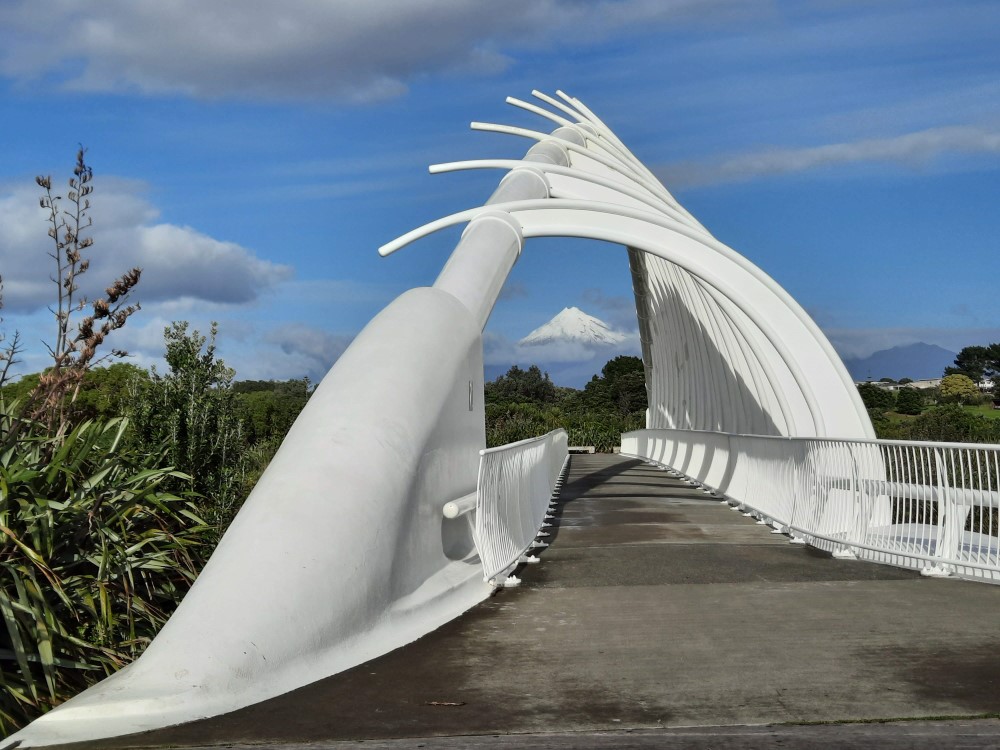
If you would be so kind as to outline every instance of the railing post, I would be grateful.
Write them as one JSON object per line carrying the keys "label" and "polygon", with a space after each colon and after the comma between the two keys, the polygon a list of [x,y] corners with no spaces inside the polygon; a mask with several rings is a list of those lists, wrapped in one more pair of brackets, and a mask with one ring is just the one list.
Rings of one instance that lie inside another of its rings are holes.
{"label": "railing post", "polygon": [[[937,515],[935,547],[933,556],[940,559],[954,558],[957,554],[958,540],[962,530],[955,534],[954,514],[950,498],[947,466],[940,448],[935,448],[933,452],[936,474],[936,507]],[[936,561],[921,570],[921,574],[930,577],[948,577],[955,573],[954,565]]]}

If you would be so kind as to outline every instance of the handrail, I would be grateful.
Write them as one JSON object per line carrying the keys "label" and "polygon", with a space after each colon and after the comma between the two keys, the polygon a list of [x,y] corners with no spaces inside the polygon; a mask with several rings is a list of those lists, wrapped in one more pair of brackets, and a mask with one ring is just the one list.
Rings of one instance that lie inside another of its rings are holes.
{"label": "handrail", "polygon": [[503,586],[509,574],[530,548],[546,546],[536,538],[546,535],[542,530],[547,509],[567,460],[568,435],[564,429],[558,429],[544,435],[481,451],[473,537],[482,563],[485,581]]}
{"label": "handrail", "polygon": [[[980,443],[908,440],[873,438],[850,438],[849,442],[879,445],[890,445],[910,447],[923,447],[930,446],[951,449],[961,449],[978,448],[1000,450],[1000,443]],[[734,437],[739,437],[783,441],[799,440],[804,438],[782,435],[765,435],[741,433],[725,433]],[[808,440],[816,442],[843,442],[849,439],[843,438],[810,436]],[[687,429],[686,432],[710,434],[714,435],[719,433],[707,430]],[[631,431],[638,434],[645,430]],[[628,435],[633,433],[623,433]]]}
{"label": "handrail", "polygon": [[559,428],[543,435],[524,439],[511,443],[479,450],[480,456],[484,456],[489,454],[513,450],[528,444],[540,442],[546,440],[560,432],[565,432],[563,428]]}
{"label": "handrail", "polygon": [[476,508],[478,493],[473,492],[455,500],[445,503],[442,508],[442,515],[447,518],[453,519],[472,511]]}
{"label": "handrail", "polygon": [[742,435],[693,430],[647,429],[623,434],[621,452],[664,466],[725,497],[726,501],[795,538],[843,557],[855,557],[920,570],[928,576],[956,575],[1000,584],[1000,445],[967,443]]}

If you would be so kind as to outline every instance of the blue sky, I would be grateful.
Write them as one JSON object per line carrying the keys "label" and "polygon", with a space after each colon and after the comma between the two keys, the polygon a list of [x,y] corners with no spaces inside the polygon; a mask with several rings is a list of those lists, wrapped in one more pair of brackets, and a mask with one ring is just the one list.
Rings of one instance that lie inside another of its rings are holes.
{"label": "blue sky", "polygon": [[[205,331],[213,319],[220,323],[220,352],[241,378],[320,377],[361,327],[399,292],[433,282],[458,234],[436,236],[383,260],[376,247],[425,221],[483,202],[500,174],[427,175],[427,164],[465,158],[521,156],[531,143],[513,137],[470,132],[469,121],[484,120],[545,129],[545,122],[504,104],[504,98],[561,88],[587,103],[715,235],[763,267],[808,309],[845,357],[918,340],[956,349],[1000,339],[1000,302],[995,290],[1000,269],[1000,4],[995,2],[650,0],[414,1],[268,0],[5,0],[0,7],[0,125],[5,157],[0,166],[0,270],[5,282],[4,328],[21,330],[28,346],[24,369],[41,368],[51,323],[44,213],[37,208],[36,173],[66,179],[79,142],[95,170],[93,266],[87,278],[101,290],[117,272],[139,264],[145,271],[136,295],[145,308],[119,333],[118,343],[146,366],[160,358],[163,326],[180,318]],[[513,342],[573,304],[623,330],[634,328],[627,261],[621,248],[579,242],[539,241],[528,245],[490,322],[488,357],[495,368],[521,353]],[[556,381],[578,382],[604,361],[551,364]]]}

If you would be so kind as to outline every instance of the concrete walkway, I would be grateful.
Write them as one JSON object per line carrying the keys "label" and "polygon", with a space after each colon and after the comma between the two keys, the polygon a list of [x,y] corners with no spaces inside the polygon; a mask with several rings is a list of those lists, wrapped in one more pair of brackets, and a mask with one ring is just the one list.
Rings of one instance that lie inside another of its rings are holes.
{"label": "concrete walkway", "polygon": [[601,455],[573,457],[550,547],[539,564],[524,569],[522,588],[504,591],[434,633],[374,661],[270,701],[221,717],[123,739],[73,747],[125,748],[233,746],[322,748],[350,747],[363,738],[365,747],[518,747],[522,748],[617,747],[813,747],[991,747],[1000,745],[1000,723],[992,720],[835,726],[743,726],[990,715],[1000,712],[1000,586],[923,578],[913,572],[834,558],[795,544],[656,469],[633,460]]}

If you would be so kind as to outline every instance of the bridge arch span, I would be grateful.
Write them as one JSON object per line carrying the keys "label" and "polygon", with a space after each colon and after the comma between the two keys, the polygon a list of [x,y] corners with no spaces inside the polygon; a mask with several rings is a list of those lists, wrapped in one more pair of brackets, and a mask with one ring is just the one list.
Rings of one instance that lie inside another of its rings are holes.
{"label": "bridge arch span", "polygon": [[[821,331],[781,287],[749,261],[714,238],[587,107],[560,92],[557,98],[533,92],[549,109],[510,100],[558,125],[552,134],[481,123],[474,127],[536,140],[522,160],[484,160],[433,166],[430,171],[481,168],[509,169],[486,205],[437,220],[382,247],[385,255],[443,226],[469,224],[433,286],[407,291],[370,322],[324,378],[183,603],[138,661],[45,715],[13,738],[30,747],[115,736],[217,715],[279,695],[397,648],[444,624],[489,595],[472,531],[462,518],[443,517],[442,506],[465,507],[482,499],[478,473],[485,456],[482,331],[526,240],[550,236],[582,237],[622,244],[630,262],[650,407],[647,426],[695,437],[680,447],[700,461],[728,436],[750,435],[797,438],[872,438],[872,426],[847,372]],[[869,476],[854,472],[851,482],[878,479],[878,465]],[[728,461],[725,469],[733,483],[742,478]]]}

